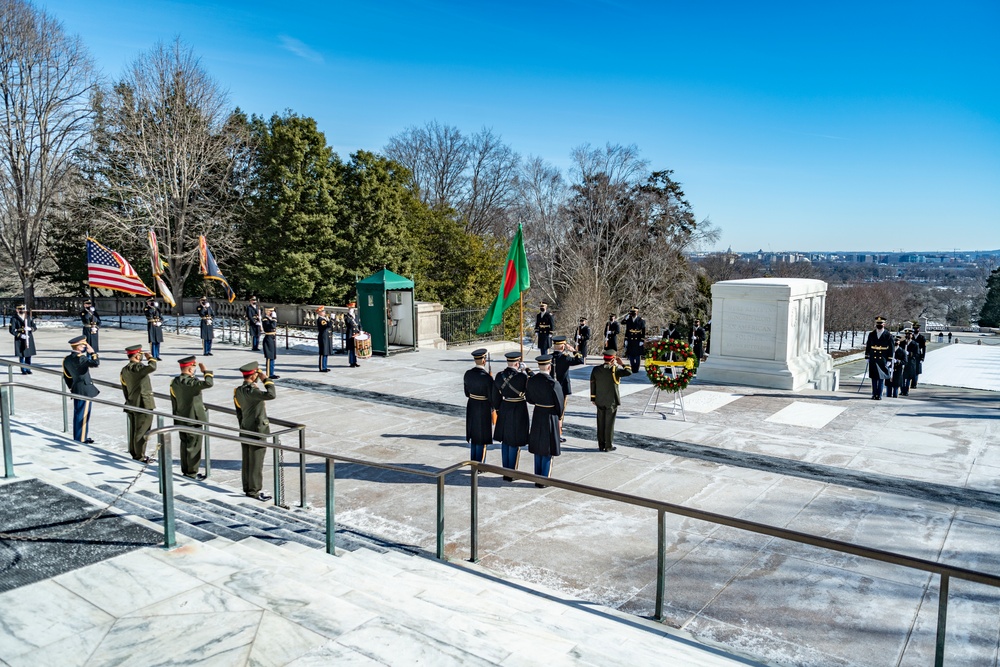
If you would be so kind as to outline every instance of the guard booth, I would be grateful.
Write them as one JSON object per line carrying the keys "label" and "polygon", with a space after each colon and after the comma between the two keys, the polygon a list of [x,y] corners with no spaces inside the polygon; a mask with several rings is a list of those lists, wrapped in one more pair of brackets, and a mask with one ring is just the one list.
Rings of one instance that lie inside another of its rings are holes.
{"label": "guard booth", "polygon": [[371,335],[372,353],[384,355],[416,349],[417,331],[414,291],[414,282],[387,269],[384,269],[356,283],[358,310],[361,327]]}

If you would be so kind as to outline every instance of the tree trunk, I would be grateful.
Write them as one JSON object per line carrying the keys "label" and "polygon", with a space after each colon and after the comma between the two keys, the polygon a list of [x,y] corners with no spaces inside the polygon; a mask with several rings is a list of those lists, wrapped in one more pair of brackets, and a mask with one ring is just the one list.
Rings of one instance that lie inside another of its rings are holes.
{"label": "tree trunk", "polygon": [[32,279],[25,278],[22,282],[24,303],[29,313],[33,311],[34,307],[34,285]]}

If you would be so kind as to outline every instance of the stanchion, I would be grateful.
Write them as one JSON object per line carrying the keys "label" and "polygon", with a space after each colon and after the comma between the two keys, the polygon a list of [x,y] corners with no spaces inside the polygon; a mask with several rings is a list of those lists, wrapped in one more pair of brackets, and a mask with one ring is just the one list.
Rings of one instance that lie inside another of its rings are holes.
{"label": "stanchion", "polygon": [[0,387],[0,419],[2,419],[2,446],[3,450],[5,478],[14,478],[14,473],[12,455],[11,430],[10,425],[11,413],[9,409],[8,399],[10,394],[12,394],[11,387]]}

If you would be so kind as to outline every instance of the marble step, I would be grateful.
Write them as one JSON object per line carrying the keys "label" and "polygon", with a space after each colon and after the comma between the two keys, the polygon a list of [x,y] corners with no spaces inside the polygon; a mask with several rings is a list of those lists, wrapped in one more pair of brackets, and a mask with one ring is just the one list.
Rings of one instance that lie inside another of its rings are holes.
{"label": "marble step", "polygon": [[175,506],[184,508],[188,511],[228,526],[246,535],[279,542],[296,541],[313,548],[322,548],[326,543],[287,530],[276,523],[262,521],[240,511],[233,506],[225,503],[220,505],[210,504],[188,496],[175,496]]}
{"label": "marble step", "polygon": [[[353,550],[358,547],[362,547],[379,552],[384,552],[397,549],[405,550],[411,550],[415,548],[410,545],[387,541],[382,538],[362,532],[339,523],[337,529],[337,548],[343,548],[347,550]],[[267,505],[260,508],[253,508],[266,514],[292,520],[310,528],[325,536],[326,525],[325,516],[322,511],[318,512],[296,508],[286,509],[272,505]]]}
{"label": "marble step", "polygon": [[[133,502],[134,495],[128,494],[115,502],[115,510],[126,515],[133,515],[155,524],[162,530],[162,507],[155,509],[139,503]],[[186,517],[176,516],[175,531],[202,542],[214,539],[218,535],[206,529],[203,523],[195,517]],[[118,492],[111,493],[105,490],[94,488],[76,481],[69,481],[62,486],[94,499],[104,504],[111,502]],[[190,524],[187,519],[196,521]]]}
{"label": "marble step", "polygon": [[[310,525],[292,520],[288,517],[277,514],[265,512],[262,507],[258,507],[243,503],[231,504],[216,498],[212,498],[205,501],[212,506],[217,506],[240,513],[255,520],[284,529],[288,531],[307,538],[318,543],[319,547],[313,544],[306,545],[315,548],[319,548],[325,545],[325,532],[317,530]],[[278,512],[289,512],[278,507]]]}

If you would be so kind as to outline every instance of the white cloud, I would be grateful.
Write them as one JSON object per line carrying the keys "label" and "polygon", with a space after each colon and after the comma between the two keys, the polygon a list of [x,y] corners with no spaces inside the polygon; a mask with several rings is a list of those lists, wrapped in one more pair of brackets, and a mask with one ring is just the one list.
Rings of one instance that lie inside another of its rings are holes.
{"label": "white cloud", "polygon": [[322,64],[324,61],[323,56],[300,40],[286,35],[278,35],[283,48],[292,53],[304,59],[317,64]]}

